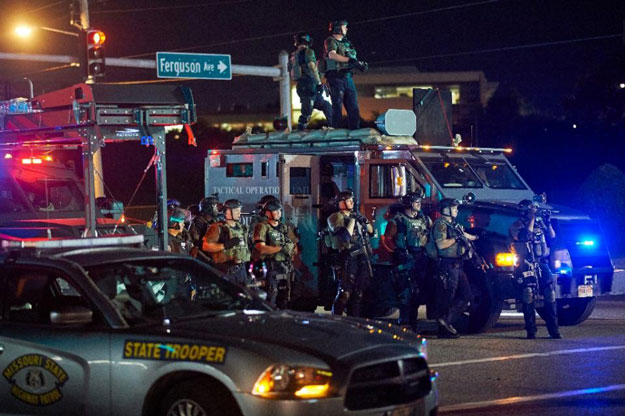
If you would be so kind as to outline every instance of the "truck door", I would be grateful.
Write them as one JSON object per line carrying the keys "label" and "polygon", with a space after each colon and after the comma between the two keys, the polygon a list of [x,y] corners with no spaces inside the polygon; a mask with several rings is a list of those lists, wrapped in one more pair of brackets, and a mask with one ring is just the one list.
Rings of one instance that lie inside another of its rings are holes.
{"label": "truck door", "polygon": [[317,272],[318,244],[317,239],[319,214],[318,209],[313,207],[319,205],[319,157],[306,155],[282,155],[280,160],[281,166],[281,200],[284,206],[283,219],[286,223],[297,227],[300,239],[298,245],[299,252],[295,260],[296,279],[292,288],[292,299],[301,298],[318,298]]}
{"label": "truck door", "polygon": [[389,215],[393,214],[388,209],[397,202],[399,197],[409,192],[417,192],[424,190],[423,180],[409,163],[403,159],[374,159],[365,161],[362,168],[360,187],[361,203],[360,202],[361,213],[374,223],[375,234],[371,240],[374,251],[378,256],[376,262],[383,262],[390,261],[389,251],[385,249],[382,241]]}
{"label": "truck door", "polygon": [[105,325],[98,323],[97,312],[93,307],[94,319],[93,323],[82,325],[52,324],[50,318],[52,311],[81,306],[90,307],[85,297],[80,294],[70,277],[49,268],[21,265],[4,265],[0,272],[0,373],[0,405],[2,413],[35,415],[52,414],[77,415],[104,415],[109,413],[110,399],[110,374],[109,337]]}

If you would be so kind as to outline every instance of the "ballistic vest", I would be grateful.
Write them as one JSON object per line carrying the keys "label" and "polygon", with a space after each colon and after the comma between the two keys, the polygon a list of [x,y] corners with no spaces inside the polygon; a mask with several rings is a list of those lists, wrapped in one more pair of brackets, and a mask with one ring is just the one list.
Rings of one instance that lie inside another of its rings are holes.
{"label": "ballistic vest", "polygon": [[416,217],[412,218],[402,212],[397,214],[393,220],[397,226],[397,233],[395,237],[395,245],[399,248],[405,249],[412,248],[418,248],[425,247],[428,237],[427,219],[420,212]]}

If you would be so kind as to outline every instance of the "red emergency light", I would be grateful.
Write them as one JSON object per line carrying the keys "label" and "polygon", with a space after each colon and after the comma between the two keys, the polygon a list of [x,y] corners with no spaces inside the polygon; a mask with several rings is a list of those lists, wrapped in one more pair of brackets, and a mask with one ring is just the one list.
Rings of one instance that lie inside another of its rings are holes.
{"label": "red emergency light", "polygon": [[90,30],[87,37],[88,44],[93,45],[102,46],[106,39],[106,36],[104,32],[96,30]]}

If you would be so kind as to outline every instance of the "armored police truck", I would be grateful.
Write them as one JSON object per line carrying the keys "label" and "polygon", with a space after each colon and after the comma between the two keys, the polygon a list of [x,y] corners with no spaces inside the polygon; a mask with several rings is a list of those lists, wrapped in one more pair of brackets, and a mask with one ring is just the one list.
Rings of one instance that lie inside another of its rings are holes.
{"label": "armored police truck", "polygon": [[[329,304],[322,298],[334,295],[325,250],[317,235],[326,227],[330,199],[340,190],[353,189],[359,212],[373,223],[376,232],[372,239],[375,276],[365,309],[368,316],[379,316],[393,304],[392,296],[382,297],[389,285],[390,255],[380,242],[386,227],[389,208],[408,192],[423,192],[423,211],[435,219],[438,201],[448,197],[466,200],[460,207],[459,220],[472,233],[479,235],[477,249],[488,265],[482,268],[468,267],[466,271],[475,297],[467,316],[455,324],[468,332],[485,331],[496,322],[505,304],[521,306],[517,299],[520,292],[513,273],[514,266],[508,253],[508,229],[519,218],[518,201],[535,198],[534,193],[505,156],[511,149],[453,147],[420,145],[410,136],[386,136],[376,129],[344,130],[329,130],[259,134],[244,134],[235,139],[232,150],[209,151],[205,163],[205,195],[218,193],[221,199],[238,198],[244,205],[244,211],[250,212],[262,195],[273,194],[280,198],[284,207],[284,219],[296,226],[300,235],[300,253],[296,259],[297,281],[293,290],[294,307],[312,308],[319,304]],[[585,320],[593,310],[596,296],[610,293],[614,268],[597,223],[587,216],[543,203],[541,209],[550,209],[558,237],[552,246],[551,267],[557,275],[557,296],[559,320],[562,325],[575,325]]]}

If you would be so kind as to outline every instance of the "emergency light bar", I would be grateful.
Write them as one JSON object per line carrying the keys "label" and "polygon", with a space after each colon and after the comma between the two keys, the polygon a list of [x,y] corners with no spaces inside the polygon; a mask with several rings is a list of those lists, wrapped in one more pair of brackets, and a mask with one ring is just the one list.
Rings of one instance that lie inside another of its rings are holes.
{"label": "emergency light bar", "polygon": [[115,246],[142,245],[144,242],[144,235],[126,235],[128,236],[103,237],[72,239],[42,239],[22,240],[8,236],[4,236],[0,240],[0,249],[22,249],[26,248],[43,249],[83,248],[88,248],[110,246]]}
{"label": "emergency light bar", "polygon": [[419,145],[418,148],[425,151],[433,150],[436,151],[445,151],[450,152],[454,151],[459,152],[468,152],[491,153],[500,152],[507,153],[511,153],[513,149],[509,148],[490,148],[474,147],[452,146],[439,146],[423,145]]}

